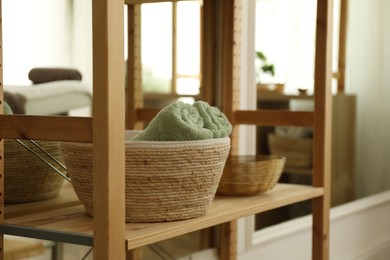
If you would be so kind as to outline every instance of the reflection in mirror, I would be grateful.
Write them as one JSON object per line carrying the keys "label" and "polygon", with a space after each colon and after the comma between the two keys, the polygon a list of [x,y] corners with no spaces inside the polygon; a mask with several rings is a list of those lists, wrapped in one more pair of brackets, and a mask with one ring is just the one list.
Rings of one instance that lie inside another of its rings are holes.
{"label": "reflection in mirror", "polygon": [[[173,2],[146,4],[141,4],[141,37],[142,83],[142,87],[144,94],[145,107],[162,107],[178,99],[183,96],[187,96],[186,101],[193,102],[195,96],[199,95],[200,87],[200,60],[201,46],[200,48],[201,5],[201,1],[185,1],[181,2]],[[157,19],[161,23],[155,23]]]}
{"label": "reflection in mirror", "polygon": [[[304,0],[286,1],[278,0],[274,1],[256,0],[256,27],[255,46],[257,54],[256,66],[257,78],[257,109],[278,109],[294,111],[314,111],[314,59],[316,2]],[[333,80],[333,113],[332,160],[331,207],[355,200],[355,157],[356,96],[336,92],[337,80]],[[311,128],[292,126],[261,126],[257,128],[258,154],[273,154],[286,156],[286,165],[280,181],[281,183],[312,184],[312,138],[315,134]],[[256,230],[291,219],[311,213],[311,202],[303,202],[264,213],[256,216]],[[333,59],[337,61],[337,51]],[[336,0],[335,7],[340,3]],[[335,24],[339,24],[337,18]],[[336,7],[335,13],[339,11]]]}
{"label": "reflection in mirror", "polygon": [[[9,102],[15,114],[44,115],[80,115],[87,116],[91,114],[92,86],[90,75],[90,68],[86,71],[84,66],[91,67],[91,47],[81,50],[84,45],[90,43],[91,35],[91,30],[84,21],[77,29],[73,28],[72,23],[77,21],[76,11],[81,8],[75,8],[66,0],[58,0],[54,1],[46,0],[33,2],[24,0],[22,1],[4,1],[2,6],[3,12],[2,22],[3,44],[3,79],[5,95],[5,100]],[[28,23],[20,23],[21,20],[28,20]],[[85,21],[91,20],[83,17]]]}

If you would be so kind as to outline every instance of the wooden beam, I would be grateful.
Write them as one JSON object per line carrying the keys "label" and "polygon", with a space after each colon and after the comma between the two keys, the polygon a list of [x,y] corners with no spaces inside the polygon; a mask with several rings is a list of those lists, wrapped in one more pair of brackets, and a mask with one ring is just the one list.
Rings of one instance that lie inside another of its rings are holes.
{"label": "wooden beam", "polygon": [[143,107],[142,86],[142,76],[141,53],[141,10],[140,6],[129,5],[127,9],[128,9],[128,31],[127,35],[128,43],[128,55],[126,71],[127,71],[126,76],[126,98],[126,129],[143,129],[143,124],[137,119],[136,110]]}
{"label": "wooden beam", "polygon": [[347,34],[348,11],[348,0],[340,0],[340,16],[339,37],[339,48],[338,69],[338,85],[337,89],[338,93],[344,93],[345,91],[345,76],[346,56]]}
{"label": "wooden beam", "polygon": [[220,225],[220,237],[219,256],[221,260],[233,260],[237,259],[237,220],[235,220]]}
{"label": "wooden beam", "polygon": [[[222,6],[218,6],[219,14],[221,18],[219,22],[219,26],[221,38],[219,41],[221,52],[221,58],[218,64],[220,67],[220,77],[221,109],[233,124],[233,131],[231,135],[231,155],[238,155],[239,141],[238,126],[234,124],[234,111],[239,109],[240,67],[241,61],[240,57],[241,45],[241,18],[242,14],[241,5],[241,0],[223,0],[218,3]],[[220,225],[221,231],[219,236],[221,242],[219,250],[220,254],[220,259],[225,260],[233,260],[237,259],[237,222],[236,220]]]}
{"label": "wooden beam", "polygon": [[216,68],[216,59],[217,55],[215,47],[216,45],[216,31],[217,21],[216,8],[217,1],[204,1],[202,8],[202,16],[201,23],[202,21],[201,48],[201,87],[200,91],[202,100],[214,105],[216,104],[215,96],[216,78],[217,73]]}
{"label": "wooden beam", "polygon": [[[219,41],[221,56],[218,65],[221,68],[217,71],[220,73],[220,97],[221,95],[220,107],[230,121],[233,122],[233,112],[239,108],[240,68],[241,61],[240,57],[241,39],[241,17],[242,13],[241,8],[241,0],[225,0],[219,2],[221,6],[218,6],[219,14],[221,20],[219,23],[219,29],[221,37]],[[232,146],[231,150],[231,154],[238,154],[238,127],[234,125],[231,137]]]}
{"label": "wooden beam", "polygon": [[17,139],[46,140],[57,141],[89,142],[92,142],[92,118],[86,117],[53,116],[42,116],[20,115],[0,115],[0,138]]}
{"label": "wooden beam", "polygon": [[313,118],[314,116],[312,112],[300,112],[268,110],[255,110],[251,111],[247,110],[235,110],[233,120],[234,124],[262,125],[263,126],[275,126],[279,125],[292,126],[305,126],[309,127],[313,126]]}
{"label": "wooden beam", "polygon": [[314,137],[313,160],[313,187],[324,187],[324,196],[317,198],[313,200],[313,225],[312,240],[313,244],[312,259],[324,260],[329,259],[329,221],[330,199],[331,153],[331,130],[332,108],[332,95],[331,91],[332,69],[332,49],[333,7],[333,0],[317,0],[317,7],[316,47],[315,58],[315,81],[314,86],[315,106],[314,111],[315,115],[314,122]]}
{"label": "wooden beam", "polygon": [[124,22],[123,1],[115,0],[95,0],[92,7],[93,13],[93,65],[94,99],[93,124],[94,156],[94,179],[93,184],[94,190],[93,194],[94,212],[93,224],[94,230],[94,260],[105,260],[109,259],[122,260],[126,259],[125,240],[125,149],[124,145],[125,127],[124,48]]}

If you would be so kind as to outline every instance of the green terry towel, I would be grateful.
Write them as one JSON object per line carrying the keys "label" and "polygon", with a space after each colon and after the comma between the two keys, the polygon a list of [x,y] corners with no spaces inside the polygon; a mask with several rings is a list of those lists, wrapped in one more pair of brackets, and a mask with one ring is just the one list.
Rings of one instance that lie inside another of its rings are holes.
{"label": "green terry towel", "polygon": [[213,135],[213,138],[221,138],[226,137],[230,135],[232,131],[232,126],[225,115],[216,107],[210,106],[207,102],[201,101],[196,101],[192,106],[196,107],[200,115],[203,119],[204,123],[204,127],[212,131]]}
{"label": "green terry towel", "polygon": [[12,115],[13,113],[12,109],[11,108],[7,102],[4,102],[3,105],[3,114],[8,115]]}
{"label": "green terry towel", "polygon": [[181,102],[175,102],[162,109],[153,119],[145,129],[144,131],[132,138],[132,140],[141,141],[176,141],[199,140],[209,139],[213,138],[213,133],[210,129],[204,128],[204,121],[195,107],[189,104]]}

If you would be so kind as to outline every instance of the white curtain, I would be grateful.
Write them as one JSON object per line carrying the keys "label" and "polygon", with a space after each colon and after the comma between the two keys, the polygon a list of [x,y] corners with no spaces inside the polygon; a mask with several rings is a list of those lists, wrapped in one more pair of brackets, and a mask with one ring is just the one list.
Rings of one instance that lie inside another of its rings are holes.
{"label": "white curtain", "polygon": [[346,73],[347,71],[347,92],[357,95],[357,126],[356,155],[357,185],[357,196],[361,197],[373,194],[390,188],[390,0],[354,0],[349,2],[349,11]]}

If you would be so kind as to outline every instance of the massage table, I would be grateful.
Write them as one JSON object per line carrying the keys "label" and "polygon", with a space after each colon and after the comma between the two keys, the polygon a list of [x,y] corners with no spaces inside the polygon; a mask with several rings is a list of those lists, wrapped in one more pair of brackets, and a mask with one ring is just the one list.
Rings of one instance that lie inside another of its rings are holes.
{"label": "massage table", "polygon": [[[4,86],[4,91],[10,93],[14,102],[21,108],[22,112],[18,112],[30,115],[53,115],[68,114],[71,110],[88,107],[91,107],[92,101],[92,88],[78,80],[61,80],[59,81],[54,81],[37,84],[23,86],[7,85]],[[5,96],[5,101],[10,103],[12,102],[7,100],[7,96]],[[13,108],[13,103],[9,105]]]}

